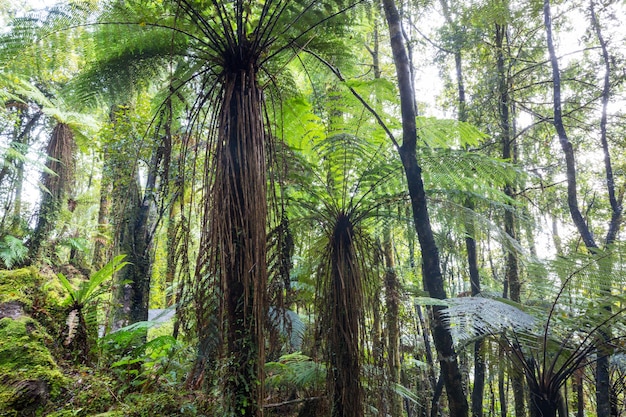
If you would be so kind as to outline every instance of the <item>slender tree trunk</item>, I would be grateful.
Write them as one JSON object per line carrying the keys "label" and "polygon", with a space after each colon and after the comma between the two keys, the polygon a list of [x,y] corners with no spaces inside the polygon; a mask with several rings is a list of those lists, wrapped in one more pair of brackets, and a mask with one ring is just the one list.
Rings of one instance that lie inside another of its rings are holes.
{"label": "slender tree trunk", "polygon": [[[484,353],[482,348],[483,340],[479,340],[474,343],[474,378],[471,396],[471,413],[473,417],[483,417],[483,403],[485,380],[485,374]],[[469,219],[465,221],[466,236],[465,240],[472,297],[481,293],[475,237],[475,229],[473,220]],[[458,114],[457,119],[462,122],[467,122],[467,108],[463,70],[463,62],[461,49],[460,45],[454,45],[454,55],[457,90]],[[454,30],[456,25],[451,16],[447,0],[440,0],[446,21],[450,27]],[[473,202],[469,198],[463,203],[466,208],[473,210]]]}
{"label": "slender tree trunk", "polygon": [[505,417],[508,415],[508,403],[506,385],[506,379],[505,370],[506,364],[504,361],[504,355],[501,351],[499,354],[499,359],[502,359],[499,361],[498,374],[498,389],[500,409],[500,416]]}
{"label": "slender tree trunk", "polygon": [[113,190],[112,181],[112,176],[111,157],[105,148],[103,155],[104,161],[102,171],[99,208],[98,215],[97,235],[95,239],[93,258],[93,264],[96,269],[103,267],[111,257],[110,250],[111,246],[109,242],[111,235],[110,225],[111,195]]}
{"label": "slender tree trunk", "polygon": [[179,250],[179,237],[180,225],[179,220],[180,204],[175,200],[170,207],[167,226],[167,240],[166,245],[167,249],[166,262],[166,274],[165,278],[166,292],[166,306],[170,306],[173,305],[175,297],[174,298],[173,286],[175,281],[178,257],[177,254]]}
{"label": "slender tree trunk", "polygon": [[[483,347],[485,341],[479,340],[474,343],[474,382],[471,397],[471,411],[473,417],[483,417],[483,402],[485,382],[485,363]],[[474,233],[474,226],[473,222],[467,222],[466,227],[467,236],[466,237],[466,248],[470,274],[471,292],[472,296],[480,295],[481,289],[476,249],[476,242],[472,237]],[[472,204],[468,200],[466,207],[473,209]]]}
{"label": "slender tree trunk", "polygon": [[[605,241],[605,247],[611,247],[616,239],[620,227],[622,216],[622,195],[617,196],[615,190],[615,182],[607,137],[607,129],[608,115],[607,111],[611,93],[610,86],[611,66],[607,43],[604,39],[595,9],[595,0],[590,0],[590,6],[591,22],[602,51],[602,61],[604,65],[604,71],[602,93],[602,108],[600,124],[600,140],[604,156],[605,172],[605,177],[610,205],[612,213]],[[596,401],[598,405],[597,413],[599,417],[614,416],[613,407],[611,407],[615,400],[612,395],[610,378],[609,359],[612,352],[604,342],[602,347],[598,352],[598,359],[596,363]],[[610,258],[600,262],[605,264],[605,272],[609,277],[612,273],[612,261]],[[607,340],[611,338],[609,328],[600,331],[601,336]],[[609,305],[604,307],[610,314],[611,306]],[[604,288],[605,291],[610,292],[610,288]]]}
{"label": "slender tree trunk", "polygon": [[[511,123],[511,102],[509,92],[509,80],[505,63],[505,47],[507,26],[495,23],[495,32],[496,63],[498,78],[498,106],[502,143],[502,158],[513,163],[517,162],[515,153],[513,149],[513,137]],[[519,277],[518,254],[512,249],[506,249],[506,268],[505,277],[510,299],[516,302],[521,302],[521,282]],[[511,377],[515,406],[515,417],[524,417],[526,413],[525,408],[524,377],[516,368],[512,373]],[[517,240],[517,231],[515,219],[512,209],[507,209],[504,213],[504,225],[505,233],[513,240]],[[516,191],[513,183],[506,183],[504,190],[505,194],[512,199],[516,199]]]}
{"label": "slender tree trunk", "polygon": [[[553,121],[566,162],[567,192],[568,207],[573,221],[585,245],[590,252],[597,252],[598,246],[588,225],[579,209],[577,195],[577,179],[574,150],[568,136],[563,122],[561,92],[561,81],[559,65],[553,41],[552,29],[551,6],[549,0],[544,0],[544,20],[548,48],[553,78],[553,94],[554,98],[553,109],[554,119]],[[592,24],[600,43],[605,70],[602,94],[602,113],[600,125],[601,143],[604,155],[607,189],[612,212],[604,245],[609,246],[613,244],[621,222],[622,213],[621,196],[619,201],[615,193],[615,187],[607,138],[607,108],[610,97],[610,64],[606,42],[604,40],[596,17],[593,0],[591,0],[590,5]],[[610,378],[608,360],[610,352],[605,345],[598,349],[598,358],[596,362],[596,393],[597,417],[610,417],[611,411]],[[600,332],[601,338],[610,339],[609,329],[605,329]],[[600,345],[606,344],[601,340]],[[610,305],[605,308],[610,309]]]}
{"label": "slender tree trunk", "polygon": [[576,399],[575,403],[576,407],[576,417],[584,417],[585,415],[584,387],[583,383],[584,369],[579,369],[574,372],[573,378],[573,390],[576,394]]}
{"label": "slender tree trunk", "polygon": [[[382,0],[389,28],[391,45],[399,85],[403,131],[403,142],[398,150],[406,174],[415,225],[422,254],[424,287],[431,297],[446,299],[446,294],[440,268],[438,249],[435,242],[428,213],[426,195],[416,152],[417,144],[416,115],[409,62],[403,39],[400,18],[395,2],[391,0]],[[441,308],[435,306],[432,310],[432,319],[431,323],[435,345],[437,350],[447,393],[451,417],[466,417],[468,413],[468,403],[464,392],[462,378],[450,331],[444,324],[440,316]]]}

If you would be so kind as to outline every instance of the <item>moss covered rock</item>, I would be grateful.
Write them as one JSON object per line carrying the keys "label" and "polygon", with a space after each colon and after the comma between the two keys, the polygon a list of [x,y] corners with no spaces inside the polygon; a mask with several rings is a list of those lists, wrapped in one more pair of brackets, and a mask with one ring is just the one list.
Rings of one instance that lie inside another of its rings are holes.
{"label": "moss covered rock", "polygon": [[51,341],[42,326],[30,317],[25,316],[15,319],[8,317],[0,319],[0,376],[0,415],[9,414],[26,416],[33,415],[39,409],[45,405],[49,398],[54,397],[60,393],[61,388],[67,381],[57,365],[47,346]]}
{"label": "moss covered rock", "polygon": [[35,298],[35,293],[40,292],[41,283],[37,271],[33,268],[24,268],[16,270],[0,270],[0,304],[21,305],[23,309],[27,310],[31,309]]}

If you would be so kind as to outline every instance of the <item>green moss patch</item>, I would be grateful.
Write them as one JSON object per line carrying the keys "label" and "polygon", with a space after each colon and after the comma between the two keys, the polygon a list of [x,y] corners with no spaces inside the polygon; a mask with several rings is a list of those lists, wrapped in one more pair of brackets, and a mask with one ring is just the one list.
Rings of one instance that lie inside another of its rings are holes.
{"label": "green moss patch", "polygon": [[21,317],[16,319],[6,318],[0,319],[0,376],[0,415],[4,412],[13,412],[17,415],[29,415],[30,411],[43,406],[48,399],[57,396],[67,380],[63,375],[46,345],[51,341],[42,326],[29,317]]}
{"label": "green moss patch", "polygon": [[5,303],[13,303],[18,302],[27,308],[31,308],[35,292],[39,290],[41,282],[36,270],[33,268],[23,268],[15,270],[0,270],[0,304]]}

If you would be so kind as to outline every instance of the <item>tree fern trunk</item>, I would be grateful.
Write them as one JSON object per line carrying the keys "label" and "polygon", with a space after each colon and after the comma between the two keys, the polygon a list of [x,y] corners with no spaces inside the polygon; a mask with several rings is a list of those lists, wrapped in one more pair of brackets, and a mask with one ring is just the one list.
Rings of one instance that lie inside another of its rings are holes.
{"label": "tree fern trunk", "polygon": [[63,123],[58,123],[53,129],[47,149],[47,156],[46,167],[55,174],[44,172],[42,182],[45,189],[42,198],[36,227],[30,241],[29,256],[32,261],[39,260],[47,240],[56,225],[56,221],[74,181],[76,143],[73,133],[68,125]]}
{"label": "tree fern trunk", "polygon": [[[217,264],[213,267],[221,278],[227,324],[226,341],[229,357],[225,385],[226,407],[229,413],[245,416],[262,415],[263,385],[265,304],[267,275],[266,258],[266,166],[263,118],[262,113],[262,94],[256,82],[256,69],[252,60],[239,62],[240,66],[233,68],[225,75],[222,106],[219,118],[219,131],[215,163],[213,194],[206,197],[210,200],[211,225]],[[241,55],[246,58],[244,49]]]}
{"label": "tree fern trunk", "polygon": [[354,245],[354,227],[349,216],[338,212],[329,246],[330,256],[330,276],[326,295],[328,299],[330,314],[328,337],[329,369],[329,383],[331,387],[332,401],[332,417],[362,417],[364,413],[364,395],[361,383],[361,359],[360,338],[363,316],[363,297],[362,278]]}
{"label": "tree fern trunk", "polygon": [[[390,229],[386,227],[384,233],[383,249],[385,261],[385,275],[386,317],[388,348],[388,358],[389,380],[390,384],[399,384],[401,375],[400,348],[400,334],[399,317],[400,295],[400,285],[396,271]],[[390,408],[389,412],[392,417],[400,417],[402,414],[402,404],[400,396],[391,390],[390,395]]]}

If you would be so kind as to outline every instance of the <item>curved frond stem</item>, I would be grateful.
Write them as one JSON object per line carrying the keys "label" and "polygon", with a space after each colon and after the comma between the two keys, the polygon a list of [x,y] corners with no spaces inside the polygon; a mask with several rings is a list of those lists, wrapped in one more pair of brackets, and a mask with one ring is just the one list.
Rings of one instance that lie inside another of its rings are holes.
{"label": "curved frond stem", "polygon": [[213,44],[212,46],[205,42],[202,42],[207,46],[215,50],[218,56],[222,55],[224,51],[224,47],[223,40],[219,33],[213,28],[209,21],[190,4],[188,0],[178,0],[179,7],[181,7],[189,17],[197,26],[201,31]]}
{"label": "curved frond stem", "polygon": [[[253,49],[258,50],[265,50],[271,43],[270,39],[275,28],[279,22],[282,15],[289,4],[289,0],[278,0],[277,4],[271,14],[269,14],[270,7],[274,2],[267,0],[264,5],[259,21],[260,30],[255,31],[255,37],[253,41]],[[268,14],[267,22],[263,23]]]}
{"label": "curved frond stem", "polygon": [[[383,184],[397,172],[391,171],[386,174],[382,176],[374,183],[361,195],[360,195],[358,200],[354,204],[351,200],[350,206],[356,207],[360,207],[365,200],[376,190],[379,185]],[[361,181],[362,176],[358,180]],[[373,207],[378,206],[374,205]]]}
{"label": "curved frond stem", "polygon": [[[265,60],[266,61],[281,53],[285,50],[290,48],[298,43],[301,38],[323,24],[332,19],[355,7],[359,4],[364,2],[367,0],[359,0],[339,10],[318,21],[313,25],[307,29],[303,31],[297,36],[278,49],[273,53],[268,56]],[[287,29],[285,29],[280,35],[286,34]],[[268,40],[268,42],[273,43],[275,40]],[[296,18],[300,19],[301,15]],[[315,0],[311,3],[313,3],[317,0]]]}
{"label": "curved frond stem", "polygon": [[593,337],[604,328],[614,319],[625,312],[626,308],[623,308],[614,313],[613,313],[604,320],[588,331],[586,335],[581,342],[577,344],[577,346],[560,368],[559,371],[568,367],[574,369],[569,363],[575,363],[580,359],[581,362],[590,353],[596,349],[600,345],[589,341]]}
{"label": "curved frond stem", "polygon": [[233,26],[228,15],[224,2],[216,0],[211,0],[211,2],[214,6],[217,12],[219,23],[222,27],[224,31],[223,34],[226,40],[226,44],[227,48],[233,48],[237,43],[236,39],[233,36]]}
{"label": "curved frond stem", "polygon": [[577,275],[592,264],[605,257],[610,256],[605,253],[599,257],[591,260],[580,267],[573,272],[565,279],[554,300],[551,305],[544,329],[543,340],[543,365],[546,366],[547,356],[546,358],[547,352],[548,334],[550,327],[550,323],[554,314],[558,301],[564,293],[565,289],[571,280]]}
{"label": "curved frond stem", "polygon": [[359,93],[354,90],[351,86],[347,85],[346,80],[338,69],[312,50],[304,48],[303,51],[306,52],[314,57],[328,68],[329,68],[334,75],[347,87],[354,96],[375,118],[377,122],[383,129],[396,148],[399,149],[400,147],[395,137],[381,117],[363,98]]}

